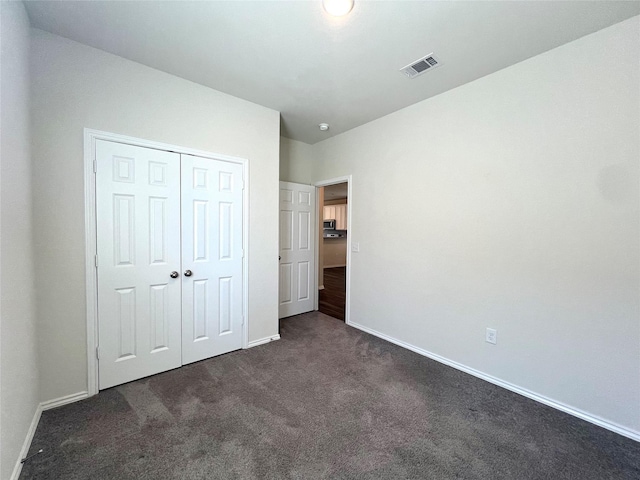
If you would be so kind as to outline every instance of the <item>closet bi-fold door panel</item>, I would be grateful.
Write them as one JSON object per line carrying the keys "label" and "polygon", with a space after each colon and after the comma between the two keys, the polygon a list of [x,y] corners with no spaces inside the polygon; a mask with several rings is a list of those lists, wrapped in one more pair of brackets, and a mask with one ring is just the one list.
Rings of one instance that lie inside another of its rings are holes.
{"label": "closet bi-fold door panel", "polygon": [[242,295],[243,288],[242,279],[243,192],[242,165],[233,163],[182,154],[182,271],[183,275],[182,332],[182,363],[186,364],[239,349],[242,345],[243,306]]}
{"label": "closet bi-fold door panel", "polygon": [[96,143],[96,187],[99,353],[99,388],[102,389],[181,366],[181,319],[180,198],[180,154],[99,140]]}

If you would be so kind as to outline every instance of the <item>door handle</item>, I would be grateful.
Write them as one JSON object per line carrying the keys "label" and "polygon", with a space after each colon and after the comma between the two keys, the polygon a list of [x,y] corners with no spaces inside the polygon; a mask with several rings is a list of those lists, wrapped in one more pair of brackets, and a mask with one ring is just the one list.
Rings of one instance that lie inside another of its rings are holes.
{"label": "door handle", "polygon": [[281,260],[281,256],[279,256],[279,260]]}
{"label": "door handle", "polygon": [[188,277],[192,276],[192,272],[191,270],[187,270],[184,272],[184,276]]}
{"label": "door handle", "polygon": [[177,278],[179,275],[180,274],[176,271],[174,271],[170,273],[170,277],[173,278]]}

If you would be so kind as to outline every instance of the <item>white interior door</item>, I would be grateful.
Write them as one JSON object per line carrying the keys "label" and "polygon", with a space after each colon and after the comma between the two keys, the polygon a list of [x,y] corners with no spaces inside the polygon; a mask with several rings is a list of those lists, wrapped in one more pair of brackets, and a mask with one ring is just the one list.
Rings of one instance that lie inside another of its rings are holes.
{"label": "white interior door", "polygon": [[182,252],[183,296],[182,363],[186,364],[242,348],[243,301],[242,259],[243,255],[242,242],[243,182],[242,165],[187,155],[182,155]]}
{"label": "white interior door", "polygon": [[181,346],[180,341],[181,277],[171,278],[171,272],[180,272],[180,156],[174,153],[98,140],[96,146],[97,268],[98,272],[99,388],[103,389],[180,366],[181,362]]}
{"label": "white interior door", "polygon": [[315,250],[316,213],[315,206],[315,187],[307,185],[285,182],[280,182],[280,240],[279,301],[279,318],[286,317],[314,310]]}

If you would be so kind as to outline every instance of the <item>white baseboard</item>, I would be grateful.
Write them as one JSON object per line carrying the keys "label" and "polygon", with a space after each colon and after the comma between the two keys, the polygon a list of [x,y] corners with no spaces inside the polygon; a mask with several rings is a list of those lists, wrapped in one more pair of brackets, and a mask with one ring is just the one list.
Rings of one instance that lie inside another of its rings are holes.
{"label": "white baseboard", "polygon": [[521,395],[606,429],[636,441],[640,442],[640,432],[625,427],[601,418],[597,416],[536,393],[487,374],[405,342],[394,338],[370,328],[353,322],[347,322],[348,325],[380,338],[446,365]]}
{"label": "white baseboard", "polygon": [[11,480],[18,480],[23,466],[21,460],[27,456],[35,433],[43,411],[78,401],[88,397],[88,392],[84,391],[43,402],[38,405],[25,439],[18,459],[11,476]]}
{"label": "white baseboard", "polygon": [[346,267],[346,264],[339,264],[335,265],[325,265],[324,264],[323,269],[333,268],[342,267]]}
{"label": "white baseboard", "polygon": [[68,395],[55,399],[43,402],[40,404],[43,411],[44,411],[64,405],[78,401],[89,397],[88,391],[83,391],[77,393]]}
{"label": "white baseboard", "polygon": [[275,341],[280,339],[280,334],[275,334],[277,335],[267,337],[249,342],[246,348],[250,348],[268,343],[272,342],[270,341]]}
{"label": "white baseboard", "polygon": [[12,480],[18,480],[23,466],[21,460],[26,457],[29,451],[36,430],[43,410],[41,404],[37,406],[37,407],[35,412],[19,455],[19,457],[10,478]]}

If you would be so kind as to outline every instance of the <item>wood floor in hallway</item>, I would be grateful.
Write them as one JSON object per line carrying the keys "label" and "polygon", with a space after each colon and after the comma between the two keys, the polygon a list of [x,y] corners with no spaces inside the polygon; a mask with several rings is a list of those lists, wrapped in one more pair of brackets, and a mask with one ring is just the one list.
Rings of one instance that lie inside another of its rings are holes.
{"label": "wood floor in hallway", "polygon": [[345,317],[346,283],[346,267],[324,268],[324,289],[319,291],[319,311],[325,314],[344,321]]}

